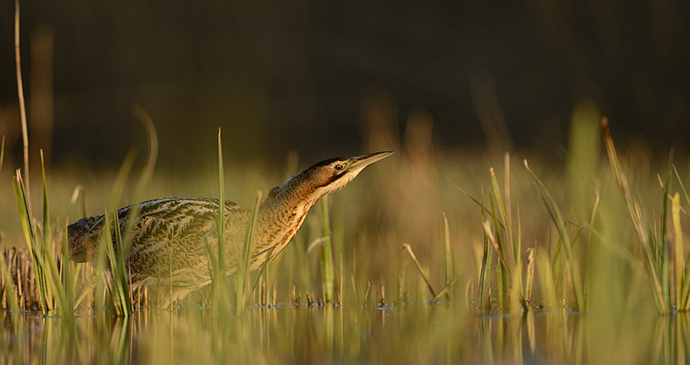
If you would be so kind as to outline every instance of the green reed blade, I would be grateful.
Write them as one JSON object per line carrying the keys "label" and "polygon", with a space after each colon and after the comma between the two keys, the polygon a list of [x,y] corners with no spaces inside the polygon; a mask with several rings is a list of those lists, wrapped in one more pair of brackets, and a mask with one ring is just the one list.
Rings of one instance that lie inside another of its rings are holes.
{"label": "green reed blade", "polygon": [[334,287],[335,279],[333,259],[333,253],[331,241],[330,222],[328,204],[328,197],[324,196],[321,200],[322,216],[322,228],[323,238],[320,245],[322,282],[324,293],[324,298],[326,303],[332,303],[334,298]]}
{"label": "green reed blade", "polygon": [[[500,214],[501,220],[505,225],[504,229],[510,240],[510,235],[511,227],[506,223],[508,222],[506,210],[500,191],[494,169],[490,168],[492,186],[496,203]],[[497,230],[496,231],[496,237],[502,252],[504,252],[503,247],[503,241],[500,232],[498,224],[499,220],[494,207],[493,199],[491,199],[492,207],[492,215],[494,219]]]}
{"label": "green reed blade", "polygon": [[[209,271],[211,277],[212,293],[211,299],[209,305],[217,313],[219,308],[223,311],[229,310],[229,304],[230,302],[225,281],[224,276],[219,267],[219,261],[213,248],[209,243],[207,238],[205,236],[204,241],[205,247],[209,258],[208,262],[210,266]],[[222,304],[219,307],[219,298]]]}
{"label": "green reed blade", "polygon": [[[663,202],[662,215],[660,223],[661,225],[657,243],[658,242],[661,243],[666,239],[667,227],[668,206],[671,188],[672,181],[673,172],[672,174],[673,164],[673,149],[671,149],[667,169],[667,174],[665,183],[662,189],[663,197]],[[661,252],[666,253],[666,250],[662,250]]]}
{"label": "green reed blade", "polygon": [[236,297],[237,303],[237,315],[241,315],[244,311],[246,302],[245,293],[245,289],[247,289],[248,282],[251,269],[251,255],[254,241],[255,227],[259,212],[259,209],[262,197],[262,192],[258,189],[255,203],[251,211],[244,242],[241,259],[239,263],[236,277],[237,283],[236,289],[237,293]]}
{"label": "green reed blade", "polygon": [[[257,278],[253,286],[252,287],[251,292],[255,291],[258,285],[260,280],[259,280],[262,276],[269,262],[269,260],[265,260],[261,266],[258,272]],[[267,255],[265,255],[269,258],[270,258],[275,247],[271,247],[268,251]]]}
{"label": "green reed blade", "polygon": [[493,250],[491,250],[488,236],[484,233],[483,251],[481,267],[480,271],[479,292],[479,303],[484,306],[489,307],[490,305],[489,291],[490,287],[490,266],[492,259],[492,254]]}
{"label": "green reed blade", "polygon": [[[500,294],[499,298],[500,305],[503,309],[504,305],[509,309],[513,310],[518,309],[511,304],[517,302],[527,310],[527,304],[521,291],[521,285],[516,283],[521,280],[520,274],[516,272],[515,276],[507,263],[504,254],[500,249],[496,239],[491,231],[491,228],[488,220],[483,223],[485,235],[491,243],[499,258],[500,265],[495,266],[495,273],[497,276],[497,285]],[[516,299],[515,302],[510,298],[511,285]],[[517,264],[516,270],[521,270],[521,264]]]}
{"label": "green reed blade", "polygon": [[[118,291],[124,295],[122,304],[127,306],[129,312],[132,308],[132,293],[128,282],[129,274],[127,268],[127,257],[132,240],[131,240],[136,220],[139,215],[139,205],[136,203],[142,201],[152,178],[157,159],[158,151],[158,141],[156,129],[153,121],[149,114],[142,108],[135,104],[131,107],[131,111],[143,124],[147,133],[149,149],[147,158],[147,162],[139,178],[134,192],[131,199],[135,203],[131,205],[123,225],[117,222],[116,227],[119,234],[119,241],[115,240],[118,248],[116,252],[118,265]],[[122,185],[124,184],[126,175],[123,175]],[[117,212],[115,212],[115,219],[118,220]]]}
{"label": "green reed blade", "polygon": [[[216,227],[218,240],[217,243],[217,257],[213,247],[206,242],[207,253],[211,267],[212,291],[211,306],[216,312],[218,308],[218,299],[222,300],[220,307],[223,311],[228,311],[230,302],[224,275],[227,269],[226,266],[225,232],[226,224],[225,212],[224,167],[221,131],[219,127],[217,140],[218,148],[218,172],[219,186],[218,213],[216,221]],[[238,269],[238,278],[240,274]],[[240,300],[238,296],[237,300]]]}
{"label": "green reed blade", "polygon": [[219,210],[217,226],[218,234],[218,262],[219,270],[222,274],[225,270],[226,261],[225,263],[225,202],[224,179],[224,174],[223,157],[221,137],[221,131],[219,127],[218,136],[218,154],[219,188]]}
{"label": "green reed blade", "polygon": [[[482,214],[487,213],[491,214],[491,212],[488,208],[484,206],[484,204],[472,196],[466,191],[458,185],[453,185],[462,192],[476,204],[482,209]],[[499,221],[500,226],[505,229],[505,227],[504,223]]]}
{"label": "green reed blade", "polygon": [[572,256],[571,243],[565,224],[565,221],[553,197],[547,188],[530,168],[526,159],[524,163],[527,170],[533,177],[539,192],[548,210],[553,222],[558,229],[560,240],[562,240],[564,249],[566,254],[566,258],[569,268],[569,272],[572,278],[573,289],[577,305],[578,311],[585,311],[584,304],[584,299],[582,289],[582,282],[579,271],[579,266],[576,262],[576,258]]}
{"label": "green reed blade", "polygon": [[[661,260],[661,267],[662,287],[665,301],[667,304],[667,310],[671,311],[672,302],[671,297],[672,293],[680,294],[680,288],[679,283],[676,283],[676,287],[674,290],[671,285],[671,263],[670,250],[665,249],[666,244],[668,212],[668,205],[670,198],[670,193],[672,178],[672,168],[673,150],[671,150],[669,158],[667,174],[665,183],[663,187],[663,205],[660,224],[660,231],[656,237],[657,249],[660,254]],[[676,303],[678,304],[678,296],[676,296]],[[679,257],[682,261],[682,256]]]}
{"label": "green reed blade", "polygon": [[[489,296],[490,292],[490,270],[492,259],[492,255],[493,251],[490,246],[489,238],[484,230],[483,239],[483,250],[481,267],[480,271],[479,294],[479,303],[486,308],[490,308],[491,304],[491,300]],[[482,196],[482,201],[480,205],[482,209],[482,221],[486,221],[486,213],[491,213],[484,207],[483,200],[483,193]]]}
{"label": "green reed blade", "polygon": [[40,155],[42,176],[43,198],[43,234],[42,253],[44,264],[48,264],[52,276],[49,282],[49,286],[48,299],[57,299],[57,303],[61,308],[62,315],[69,319],[73,320],[73,313],[70,307],[66,302],[65,292],[57,270],[55,260],[52,256],[51,247],[51,230],[49,209],[48,196],[43,150],[39,149]]}
{"label": "green reed blade", "polygon": [[43,250],[37,239],[34,225],[31,218],[30,207],[24,184],[19,169],[14,179],[14,187],[19,209],[20,219],[27,246],[30,252],[34,266],[34,271],[36,278],[36,283],[38,288],[40,304],[44,314],[51,309],[49,305],[49,293],[43,257]]}
{"label": "green reed blade", "polygon": [[120,261],[122,250],[122,233],[120,229],[120,223],[117,211],[114,211],[111,216],[105,216],[112,220],[111,224],[113,228],[113,245],[108,245],[108,249],[107,251],[112,281],[112,290],[115,295],[114,300],[117,300],[120,310],[119,314],[124,315],[129,307],[125,305],[123,282],[121,280],[121,276],[124,266]]}
{"label": "green reed blade", "polygon": [[[99,239],[99,248],[96,266],[103,275],[107,275],[104,271],[106,257],[110,263],[112,291],[117,297],[111,299],[117,303],[118,315],[128,315],[132,308],[131,292],[129,286],[128,279],[129,275],[126,266],[126,259],[131,241],[131,237],[136,219],[139,213],[139,205],[131,204],[124,224],[120,224],[117,207],[123,194],[126,182],[135,160],[135,155],[131,150],[124,160],[121,166],[114,184],[109,206],[106,210],[104,221],[107,227],[115,227],[112,231],[104,228],[103,233]],[[144,124],[149,140],[149,152],[147,162],[137,184],[131,201],[137,202],[141,200],[153,174],[157,157],[158,143],[154,125],[150,117],[143,109],[135,105],[132,111]],[[112,218],[109,214],[110,210],[114,212]],[[101,276],[101,280],[108,280],[105,276]]]}
{"label": "green reed blade", "polygon": [[43,152],[44,151],[40,150],[40,154],[42,174],[43,194],[43,235],[42,254],[45,261],[49,258],[51,253],[50,250],[50,244],[51,240],[49,208],[47,187],[45,170]]}
{"label": "green reed blade", "polygon": [[[96,310],[100,311],[105,309],[104,299],[101,295],[109,284],[111,293],[109,301],[113,303],[118,316],[127,315],[131,308],[131,301],[127,292],[127,272],[124,264],[127,251],[123,242],[117,209],[118,203],[123,194],[126,181],[135,159],[135,155],[131,150],[125,158],[121,166],[114,184],[110,201],[104,212],[104,226],[99,237],[96,263],[96,267],[99,274],[96,297]],[[132,209],[136,213],[137,207],[133,205]],[[110,264],[106,267],[106,260]],[[135,219],[129,219],[131,223]]]}
{"label": "green reed blade", "polygon": [[[491,206],[491,217],[494,223],[495,237],[492,235],[490,238],[494,244],[500,259],[500,264],[497,273],[500,273],[502,277],[501,284],[502,286],[500,291],[503,296],[500,301],[504,304],[509,304],[508,296],[509,292],[509,286],[511,283],[511,271],[505,258],[506,253],[504,247],[503,241],[503,236],[501,233],[498,215],[496,212],[496,205],[498,206],[501,217],[505,223],[507,218],[506,219],[505,207],[501,198],[500,192],[493,168],[490,168],[493,191],[496,198],[496,204],[494,203],[494,199],[490,193],[489,198]],[[511,229],[507,224],[505,228],[506,233]]]}
{"label": "green reed blade", "polygon": [[[50,274],[50,280],[48,280],[48,286],[50,290],[48,298],[55,301],[58,308],[63,319],[67,323],[74,323],[74,313],[71,292],[67,292],[63,283],[60,277],[55,258],[53,258],[51,250],[50,221],[47,186],[43,151],[40,150],[43,190],[44,197],[43,204],[44,218],[43,228],[44,232],[43,245],[43,265],[48,267]],[[71,276],[65,277],[65,283],[71,283]],[[68,270],[64,270],[65,274],[69,275]]]}
{"label": "green reed blade", "polygon": [[114,248],[112,244],[107,245],[107,252],[110,265],[112,292],[116,295],[113,299],[117,303],[116,308],[119,316],[128,316],[131,309],[131,302],[128,293],[127,273],[124,259],[125,255],[123,251],[124,245],[121,230],[121,226],[117,211],[115,211],[111,218],[107,216],[108,220],[112,220],[112,224],[114,237]]}
{"label": "green reed blade", "polygon": [[[97,313],[105,310],[105,296],[109,279],[106,265],[108,247],[112,245],[112,241],[110,227],[106,209],[104,220],[104,226],[98,239],[96,259],[95,262],[96,273],[97,279],[94,287],[96,291],[95,298],[94,308]],[[84,283],[81,290],[86,290],[86,283]],[[84,295],[88,294],[86,291]]]}

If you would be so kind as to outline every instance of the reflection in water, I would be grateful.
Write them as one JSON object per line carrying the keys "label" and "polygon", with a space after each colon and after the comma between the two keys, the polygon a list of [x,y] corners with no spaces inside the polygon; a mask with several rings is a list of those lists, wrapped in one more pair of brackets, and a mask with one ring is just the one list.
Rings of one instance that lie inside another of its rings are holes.
{"label": "reflection in water", "polygon": [[688,358],[688,313],[663,317],[641,312],[606,318],[575,313],[530,311],[519,316],[500,314],[474,314],[459,304],[438,305],[408,304],[385,308],[282,306],[275,308],[255,308],[242,317],[218,317],[212,311],[190,308],[168,312],[139,312],[130,318],[121,319],[109,316],[80,316],[74,326],[63,323],[60,318],[5,314],[0,329],[0,359],[7,364],[39,361],[49,363],[134,363],[143,362],[170,363],[174,362],[215,363],[351,362],[366,363],[573,363],[685,363]]}

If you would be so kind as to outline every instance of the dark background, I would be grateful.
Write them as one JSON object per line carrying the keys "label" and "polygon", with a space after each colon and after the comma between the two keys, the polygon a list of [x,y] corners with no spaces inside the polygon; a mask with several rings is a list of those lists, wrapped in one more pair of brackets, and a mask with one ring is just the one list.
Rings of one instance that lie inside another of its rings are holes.
{"label": "dark background", "polygon": [[[215,163],[217,129],[222,127],[225,150],[232,160],[269,159],[282,164],[289,149],[295,149],[308,160],[362,151],[367,107],[372,101],[390,105],[395,128],[402,137],[409,112],[423,108],[433,116],[433,140],[445,148],[485,148],[491,129],[482,128],[482,112],[494,115],[503,148],[536,150],[548,156],[565,147],[572,108],[578,101],[590,100],[609,118],[618,141],[642,141],[654,151],[668,152],[670,146],[687,149],[690,113],[690,1],[569,1],[551,0],[501,1],[357,1],[335,2],[288,1],[21,1],[22,66],[28,106],[38,98],[30,96],[39,89],[38,73],[42,71],[54,98],[45,131],[32,131],[32,142],[45,145],[53,165],[76,164],[94,169],[117,166],[130,148],[146,149],[146,135],[140,122],[129,112],[132,102],[142,106],[155,119],[160,141],[160,165]],[[0,4],[0,134],[7,134],[10,162],[19,165],[21,160],[14,61],[14,1]],[[32,62],[32,40],[53,39],[48,71]],[[44,107],[29,112],[29,124],[38,118]]]}

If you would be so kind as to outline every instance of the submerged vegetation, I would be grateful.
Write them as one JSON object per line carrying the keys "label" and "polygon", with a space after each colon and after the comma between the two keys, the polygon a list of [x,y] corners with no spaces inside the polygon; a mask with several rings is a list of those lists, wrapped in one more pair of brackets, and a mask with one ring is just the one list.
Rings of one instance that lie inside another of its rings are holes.
{"label": "submerged vegetation", "polygon": [[[151,293],[130,291],[124,255],[131,230],[115,231],[115,247],[102,236],[96,265],[76,265],[68,260],[66,226],[87,212],[107,214],[109,225],[118,227],[116,207],[160,195],[192,194],[229,198],[256,208],[265,189],[280,182],[280,177],[252,167],[240,171],[224,163],[219,134],[219,178],[176,182],[154,174],[156,133],[150,133],[152,152],[137,184],[129,183],[135,157],[129,155],[116,178],[96,178],[69,201],[70,180],[43,170],[41,214],[33,208],[19,170],[14,177],[14,194],[0,189],[1,204],[17,203],[21,226],[1,225],[8,237],[0,265],[0,306],[5,310],[0,335],[0,356],[5,363],[23,363],[37,355],[48,362],[210,361],[215,363],[348,362],[370,363],[547,362],[686,362],[690,299],[687,234],[690,200],[684,184],[688,172],[675,164],[671,153],[666,164],[656,164],[642,153],[617,151],[607,122],[591,105],[581,104],[574,111],[565,167],[551,168],[539,158],[515,158],[521,154],[500,156],[439,149],[428,139],[406,134],[403,146],[391,141],[392,130],[368,135],[367,148],[400,150],[387,164],[376,165],[345,189],[315,207],[297,237],[275,261],[250,274],[246,254],[235,277],[223,277],[222,257],[209,250],[213,284],[178,302],[159,304]],[[253,230],[249,224],[243,252],[251,252]],[[105,184],[114,186],[110,193],[91,193]],[[19,236],[27,242],[26,249],[8,248],[9,244],[20,246]],[[287,173],[295,169],[294,156],[288,159]],[[431,130],[431,120],[422,120],[423,128]],[[151,119],[139,110],[145,125]],[[12,221],[6,211],[0,219]],[[129,185],[137,186],[128,196]]]}

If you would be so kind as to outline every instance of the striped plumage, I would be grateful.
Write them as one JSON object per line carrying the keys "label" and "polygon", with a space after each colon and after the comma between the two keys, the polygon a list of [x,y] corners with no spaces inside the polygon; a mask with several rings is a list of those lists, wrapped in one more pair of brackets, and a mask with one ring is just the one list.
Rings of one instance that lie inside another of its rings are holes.
{"label": "striped plumage", "polygon": [[[208,262],[207,243],[217,255],[218,241],[216,222],[220,203],[216,199],[181,197],[169,197],[146,201],[138,205],[139,213],[135,220],[129,251],[126,256],[131,286],[135,288],[145,286],[159,291],[163,300],[183,298],[190,292],[210,283],[210,266]],[[342,188],[355,178],[363,168],[392,154],[392,152],[379,152],[360,156],[329,159],[318,163],[294,176],[283,184],[272,189],[260,206],[255,230],[251,269],[257,269],[267,260],[271,260],[283,250],[299,230],[310,208],[322,197]],[[71,258],[78,262],[94,261],[96,257],[98,239],[104,227],[104,215],[80,219],[68,227]],[[225,207],[225,251],[227,275],[234,274],[241,251],[250,214],[249,210],[226,200]],[[130,206],[117,210],[121,229],[128,225]]]}

